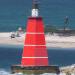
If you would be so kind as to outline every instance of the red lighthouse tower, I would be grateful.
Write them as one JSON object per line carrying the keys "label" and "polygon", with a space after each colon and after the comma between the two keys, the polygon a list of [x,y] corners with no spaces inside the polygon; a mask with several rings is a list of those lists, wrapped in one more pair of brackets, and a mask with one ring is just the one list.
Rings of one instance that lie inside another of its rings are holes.
{"label": "red lighthouse tower", "polygon": [[18,72],[31,73],[29,74],[33,73],[37,74],[40,73],[38,74],[43,73],[51,73],[52,72],[59,73],[59,70],[57,66],[49,66],[48,57],[48,56],[45,40],[44,30],[44,26],[43,22],[42,17],[39,17],[38,2],[35,0],[33,0],[33,5],[31,18],[30,16],[28,19],[26,33],[26,37],[25,38],[23,51],[22,56],[21,65],[12,66],[12,71],[14,72]]}
{"label": "red lighthouse tower", "polygon": [[38,14],[38,5],[36,1],[33,2],[32,16],[28,18],[27,27],[26,36],[24,46],[22,58],[21,64],[24,66],[48,66],[48,58],[46,46],[44,32],[44,25],[42,19],[42,17],[39,17]]}
{"label": "red lighthouse tower", "polygon": [[42,17],[30,17],[28,18],[27,29],[26,36],[24,46],[22,58],[21,64],[25,66],[48,66],[48,58],[46,46],[45,41],[44,32],[44,28],[43,24]]}

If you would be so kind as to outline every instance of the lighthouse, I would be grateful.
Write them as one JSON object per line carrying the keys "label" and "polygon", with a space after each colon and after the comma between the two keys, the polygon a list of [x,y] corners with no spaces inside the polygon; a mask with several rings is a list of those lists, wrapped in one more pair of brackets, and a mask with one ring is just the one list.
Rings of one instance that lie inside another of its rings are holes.
{"label": "lighthouse", "polygon": [[38,17],[39,15],[39,13],[38,2],[37,0],[33,0],[32,6],[31,15],[33,17]]}
{"label": "lighthouse", "polygon": [[23,50],[22,55],[21,64],[19,65],[14,65],[11,67],[12,71],[12,73],[16,73],[17,71],[17,73],[21,72],[29,75],[30,74],[36,74],[51,73],[57,73],[58,75],[59,71],[59,67],[57,66],[49,65],[48,57],[48,53],[47,51],[45,39],[44,28],[43,18],[39,16],[39,11],[38,2],[37,0],[33,0],[31,14],[30,18],[29,16],[28,18],[26,32],[26,36],[25,38]]}
{"label": "lighthouse", "polygon": [[44,27],[42,19],[42,17],[39,17],[39,15],[38,4],[36,0],[33,0],[32,12],[30,17],[28,19],[27,25],[26,36],[24,44],[24,48],[23,51],[21,64],[27,66],[48,66],[48,58],[46,46],[44,32]]}

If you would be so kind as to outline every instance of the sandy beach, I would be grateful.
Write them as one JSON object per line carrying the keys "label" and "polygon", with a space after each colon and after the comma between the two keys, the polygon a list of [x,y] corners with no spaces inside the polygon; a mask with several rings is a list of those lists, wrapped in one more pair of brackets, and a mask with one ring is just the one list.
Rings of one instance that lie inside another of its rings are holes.
{"label": "sandy beach", "polygon": [[[53,48],[57,48],[55,47],[60,48],[75,48],[75,36],[58,36],[57,34],[53,35],[46,34],[45,36],[46,42],[47,47],[50,48],[50,47]],[[10,35],[11,37],[11,32],[1,32],[0,35],[0,44],[4,45],[2,44],[11,45],[23,45],[24,44],[23,40],[24,42],[25,34],[24,33],[19,35],[21,36],[20,37],[16,37],[11,39]]]}
{"label": "sandy beach", "polygon": [[65,48],[75,48],[75,36],[60,36],[56,34],[54,35],[47,35],[45,36],[47,45],[48,47],[52,47]]}

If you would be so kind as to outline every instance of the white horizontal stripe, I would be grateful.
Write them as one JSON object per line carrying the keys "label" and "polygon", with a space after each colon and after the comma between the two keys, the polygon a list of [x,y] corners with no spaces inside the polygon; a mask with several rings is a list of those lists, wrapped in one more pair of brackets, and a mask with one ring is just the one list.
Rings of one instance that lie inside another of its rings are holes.
{"label": "white horizontal stripe", "polygon": [[26,34],[43,34],[45,33],[35,32],[26,32]]}
{"label": "white horizontal stripe", "polygon": [[47,46],[45,45],[23,45],[26,46]]}
{"label": "white horizontal stripe", "polygon": [[47,57],[21,57],[24,58],[49,58]]}

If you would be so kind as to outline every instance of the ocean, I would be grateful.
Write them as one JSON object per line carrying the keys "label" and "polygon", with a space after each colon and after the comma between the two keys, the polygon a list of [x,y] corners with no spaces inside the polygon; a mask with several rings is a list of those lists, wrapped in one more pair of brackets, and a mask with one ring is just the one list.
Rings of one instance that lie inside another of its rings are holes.
{"label": "ocean", "polygon": [[[17,27],[23,27],[21,28],[25,29],[27,21],[28,16],[31,16],[31,12],[32,6],[31,8],[32,4],[32,0],[0,0],[0,32],[4,32],[15,31],[19,28]],[[68,16],[69,18],[69,23],[68,27],[72,29],[75,29],[75,0],[38,0],[39,2],[39,12],[42,17],[43,17],[45,26],[48,25],[52,25],[56,27],[57,28],[62,28],[64,24],[64,20],[65,16]]]}
{"label": "ocean", "polygon": [[[8,75],[6,73],[8,72],[9,73],[11,69],[11,65],[20,64],[22,53],[23,48],[20,46],[21,47],[17,46],[0,46],[0,74],[1,75],[1,73],[4,73],[2,75]],[[75,49],[70,48],[72,49],[65,48],[67,49],[63,48],[62,49],[60,48],[51,48],[49,49],[48,50],[49,64],[52,65],[57,65],[61,67],[62,66],[66,66],[70,65],[75,64]]]}
{"label": "ocean", "polygon": [[[10,32],[15,31],[19,28],[17,27],[22,27],[25,31],[28,16],[31,16],[32,0],[0,0],[0,32]],[[68,28],[75,29],[75,0],[38,0],[39,2],[39,11],[41,17],[42,15],[44,22],[45,26],[48,25],[52,25],[56,27],[57,28],[62,28],[64,24],[64,20],[65,16],[68,16],[69,18],[69,23]],[[10,69],[11,65],[16,64],[20,64],[21,59],[22,51],[23,48],[18,46],[2,46],[1,44],[0,49],[0,75],[11,75],[10,73]],[[68,49],[63,48],[65,49],[55,48],[50,48],[49,50],[48,48],[49,64],[54,65],[65,66],[73,64],[75,64],[75,49],[69,48],[71,49],[66,48]],[[44,74],[47,75],[49,74]]]}

